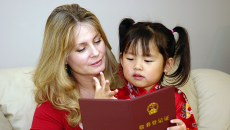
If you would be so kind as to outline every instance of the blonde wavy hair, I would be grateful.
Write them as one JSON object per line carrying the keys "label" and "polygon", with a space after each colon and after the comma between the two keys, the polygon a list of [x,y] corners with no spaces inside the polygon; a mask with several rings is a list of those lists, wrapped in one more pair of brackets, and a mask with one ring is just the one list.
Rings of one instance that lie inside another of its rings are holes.
{"label": "blonde wavy hair", "polygon": [[99,21],[95,15],[89,11],[81,7],[77,4],[72,4],[70,5],[63,5],[58,7],[54,9],[48,18],[45,27],[43,43],[42,50],[39,61],[34,73],[33,77],[33,81],[36,87],[35,95],[35,99],[38,104],[41,104],[48,101],[58,110],[66,110],[70,114],[66,115],[68,124],[73,127],[74,127],[81,122],[81,118],[79,105],[78,100],[80,97],[80,93],[78,89],[76,89],[77,85],[77,80],[71,75],[71,71],[66,71],[65,62],[74,44],[71,41],[72,29],[80,22],[89,23],[94,29],[100,33],[104,41],[106,48],[106,66],[104,72],[105,78],[109,80],[111,88],[117,88],[122,87],[123,83],[117,74],[118,72],[118,64],[114,56],[111,51],[111,47],[101,26]]}

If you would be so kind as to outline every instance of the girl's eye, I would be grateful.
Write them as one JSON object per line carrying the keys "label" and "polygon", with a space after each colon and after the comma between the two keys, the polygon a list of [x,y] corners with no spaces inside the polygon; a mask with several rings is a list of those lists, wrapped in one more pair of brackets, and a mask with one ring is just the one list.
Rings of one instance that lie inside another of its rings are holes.
{"label": "girl's eye", "polygon": [[134,59],[132,58],[128,58],[126,59],[132,61]]}
{"label": "girl's eye", "polygon": [[153,62],[150,60],[143,60],[146,62]]}

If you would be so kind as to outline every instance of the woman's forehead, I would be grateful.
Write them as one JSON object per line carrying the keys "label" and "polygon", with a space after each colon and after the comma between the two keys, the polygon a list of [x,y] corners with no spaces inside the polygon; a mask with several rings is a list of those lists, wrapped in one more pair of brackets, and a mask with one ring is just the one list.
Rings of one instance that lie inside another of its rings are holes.
{"label": "woman's forehead", "polygon": [[80,23],[80,22],[73,28],[73,32],[72,34],[73,40],[75,44],[82,44],[80,43],[88,42],[92,40],[98,36],[99,35],[100,35],[98,31],[91,25],[87,23]]}

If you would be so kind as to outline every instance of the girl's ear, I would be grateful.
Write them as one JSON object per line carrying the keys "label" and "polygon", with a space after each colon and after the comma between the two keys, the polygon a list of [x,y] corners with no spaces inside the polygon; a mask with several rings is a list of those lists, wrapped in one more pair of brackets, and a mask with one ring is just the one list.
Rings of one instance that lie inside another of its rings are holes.
{"label": "girl's ear", "polygon": [[168,58],[170,59],[167,59],[164,69],[165,74],[166,73],[170,71],[173,66],[174,62],[173,58]]}
{"label": "girl's ear", "polygon": [[122,67],[123,65],[123,57],[122,53],[119,54],[119,58],[121,65]]}

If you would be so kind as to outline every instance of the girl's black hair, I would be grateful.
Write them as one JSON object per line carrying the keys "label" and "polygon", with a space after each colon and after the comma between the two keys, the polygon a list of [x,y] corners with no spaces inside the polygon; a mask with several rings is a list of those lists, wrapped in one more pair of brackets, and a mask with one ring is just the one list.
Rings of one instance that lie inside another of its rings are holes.
{"label": "girl's black hair", "polygon": [[[141,22],[135,23],[134,19],[126,18],[121,21],[121,22],[119,26],[119,50],[121,55],[122,55],[127,52],[131,44],[134,54],[135,54],[137,50],[138,41],[141,41],[142,45],[142,51],[144,56],[146,56],[150,54],[150,50],[149,48],[151,43],[155,43],[159,51],[162,55],[164,59],[164,61],[163,65],[165,66],[165,64],[168,58],[173,58],[174,60],[179,62],[178,67],[172,74],[164,74],[163,72],[160,82],[164,81],[163,80],[164,75],[168,77],[173,79],[173,83],[171,79],[168,83],[177,86],[181,86],[185,84],[189,78],[191,65],[190,64],[190,55],[189,38],[186,29],[180,26],[176,26],[173,30],[173,31],[178,33],[179,37],[177,41],[177,43],[175,39],[172,31],[164,26],[163,24],[155,22]],[[152,41],[154,42],[149,42]]]}

